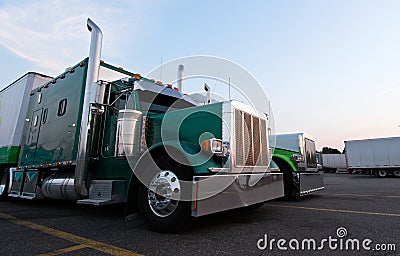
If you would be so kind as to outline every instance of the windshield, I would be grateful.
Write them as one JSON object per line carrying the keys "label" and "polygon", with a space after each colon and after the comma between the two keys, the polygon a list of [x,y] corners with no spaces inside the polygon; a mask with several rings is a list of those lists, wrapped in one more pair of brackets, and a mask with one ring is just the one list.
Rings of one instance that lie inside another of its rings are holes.
{"label": "windshield", "polygon": [[315,143],[314,141],[307,139],[305,139],[305,143],[306,159],[306,164],[308,168],[316,168],[317,166],[316,152]]}

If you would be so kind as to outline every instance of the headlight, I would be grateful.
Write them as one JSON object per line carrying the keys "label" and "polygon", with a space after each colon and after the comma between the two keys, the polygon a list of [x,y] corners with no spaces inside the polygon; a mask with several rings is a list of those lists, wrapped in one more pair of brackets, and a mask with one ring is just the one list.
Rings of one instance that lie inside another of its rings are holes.
{"label": "headlight", "polygon": [[297,163],[303,162],[304,160],[304,159],[303,155],[299,154],[294,154],[292,155],[291,156],[291,160]]}
{"label": "headlight", "polygon": [[214,139],[204,140],[201,144],[201,149],[204,151],[210,152],[219,156],[225,156],[227,153],[228,152],[226,147],[223,144],[222,140],[213,138]]}

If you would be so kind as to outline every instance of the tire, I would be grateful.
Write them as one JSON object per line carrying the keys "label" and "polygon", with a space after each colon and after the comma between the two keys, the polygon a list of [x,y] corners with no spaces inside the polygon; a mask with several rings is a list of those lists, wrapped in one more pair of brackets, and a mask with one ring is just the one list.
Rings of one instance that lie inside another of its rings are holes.
{"label": "tire", "polygon": [[376,171],[376,176],[382,178],[384,178],[388,176],[388,174],[386,170],[380,170]]}
{"label": "tire", "polygon": [[400,170],[397,170],[393,171],[394,178],[395,177],[400,177]]}
{"label": "tire", "polygon": [[0,201],[5,201],[8,199],[8,195],[9,183],[10,177],[9,168],[8,168],[4,170],[3,171],[0,176]]}
{"label": "tire", "polygon": [[284,186],[284,191],[286,200],[287,199],[292,199],[294,196],[293,176],[291,171],[289,170],[283,170]]}
{"label": "tire", "polygon": [[[152,184],[162,184],[164,183],[157,183],[158,180],[166,180],[170,182],[172,190],[171,194],[173,194],[179,183],[180,193],[190,193],[191,196],[191,190],[188,192],[188,186],[183,186],[181,181],[191,181],[193,178],[193,170],[187,166],[179,164],[173,161],[167,156],[164,155],[155,159],[159,169],[155,170],[157,168],[147,168],[145,172],[151,172],[153,177],[152,181],[146,186],[142,184],[139,188],[138,197],[139,210],[149,228],[155,231],[163,233],[175,233],[181,231],[189,226],[191,219],[191,201],[184,201],[174,200],[161,196],[153,190],[157,190],[160,185],[155,189]],[[160,191],[164,191],[167,189],[161,185]],[[166,201],[170,203],[165,204],[161,203]],[[160,209],[165,205],[167,205],[164,209]],[[160,207],[156,207],[159,205],[163,205]]]}
{"label": "tire", "polygon": [[364,175],[370,175],[370,170],[363,170],[362,173]]}
{"label": "tire", "polygon": [[280,159],[273,159],[273,160],[283,174],[284,184],[284,198],[287,199],[292,199],[297,196],[298,193],[299,195],[299,188],[295,183],[293,175],[291,166],[284,161]]}

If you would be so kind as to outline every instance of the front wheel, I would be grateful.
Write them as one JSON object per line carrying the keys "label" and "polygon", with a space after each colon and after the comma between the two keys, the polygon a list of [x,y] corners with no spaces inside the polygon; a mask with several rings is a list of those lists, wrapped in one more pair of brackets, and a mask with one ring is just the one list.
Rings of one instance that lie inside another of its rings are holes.
{"label": "front wheel", "polygon": [[153,170],[147,170],[155,173],[148,186],[141,185],[138,192],[139,200],[139,209],[145,219],[146,224],[152,229],[158,232],[169,233],[176,233],[187,227],[191,218],[191,201],[180,200],[183,196],[183,194],[192,193],[186,190],[188,190],[190,186],[185,181],[190,181],[192,178],[192,174],[190,169],[184,166],[179,165],[163,157],[157,160],[160,169],[156,172]]}
{"label": "front wheel", "polygon": [[294,198],[300,195],[300,193],[299,182],[298,177],[294,176],[296,175],[293,171],[292,167],[286,162],[283,160],[277,158],[273,159],[273,160],[280,170],[281,173],[283,173],[284,189],[284,198],[289,200]]}
{"label": "front wheel", "polygon": [[10,175],[8,167],[7,169],[3,170],[3,171],[0,175],[0,201],[4,201],[4,200],[8,199],[8,193],[9,187]]}

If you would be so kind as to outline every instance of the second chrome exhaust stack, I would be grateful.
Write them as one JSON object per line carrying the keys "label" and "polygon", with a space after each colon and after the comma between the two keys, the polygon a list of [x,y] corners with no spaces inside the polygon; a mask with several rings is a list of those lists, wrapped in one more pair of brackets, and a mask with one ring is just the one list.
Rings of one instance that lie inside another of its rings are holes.
{"label": "second chrome exhaust stack", "polygon": [[184,65],[180,64],[178,67],[177,78],[177,87],[182,94],[184,90],[183,78],[184,80]]}

